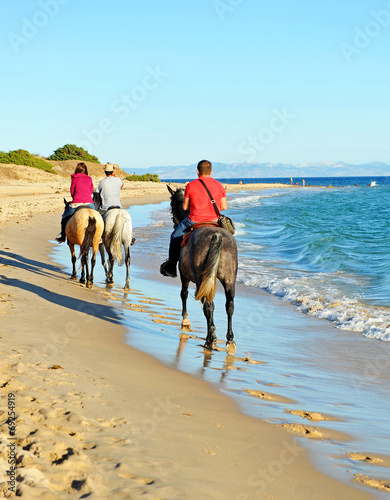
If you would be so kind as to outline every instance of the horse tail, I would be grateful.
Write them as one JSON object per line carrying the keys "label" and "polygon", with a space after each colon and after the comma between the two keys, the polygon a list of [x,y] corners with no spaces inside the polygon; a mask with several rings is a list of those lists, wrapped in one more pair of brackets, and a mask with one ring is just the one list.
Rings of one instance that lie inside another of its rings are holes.
{"label": "horse tail", "polygon": [[83,242],[80,249],[80,255],[86,255],[90,252],[89,251],[92,246],[94,237],[96,230],[96,219],[93,217],[89,216],[88,226],[87,227],[85,231],[84,236]]}
{"label": "horse tail", "polygon": [[117,262],[120,267],[124,262],[124,258],[122,250],[122,244],[124,225],[124,216],[122,211],[119,211],[117,215],[113,226],[109,234],[105,239],[106,244],[109,249],[112,256]]}
{"label": "horse tail", "polygon": [[215,296],[216,286],[217,272],[221,255],[223,243],[222,236],[219,232],[212,236],[208,252],[204,264],[202,275],[202,280],[196,294],[196,300],[205,301],[212,302]]}

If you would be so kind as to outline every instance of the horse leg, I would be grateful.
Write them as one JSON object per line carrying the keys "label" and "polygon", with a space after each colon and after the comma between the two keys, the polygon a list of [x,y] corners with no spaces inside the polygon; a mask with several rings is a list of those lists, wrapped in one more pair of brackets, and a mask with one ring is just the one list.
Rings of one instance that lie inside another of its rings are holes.
{"label": "horse leg", "polygon": [[105,252],[104,245],[102,242],[99,246],[99,251],[101,258],[101,262],[105,272],[106,277],[107,279],[107,276],[108,270],[106,261],[105,256]]}
{"label": "horse leg", "polygon": [[215,327],[213,319],[214,306],[214,302],[209,302],[206,298],[203,304],[203,311],[207,321],[207,335],[205,345],[204,347],[211,349],[213,345],[217,339],[215,332]]}
{"label": "horse leg", "polygon": [[225,289],[226,303],[226,311],[228,319],[228,325],[226,337],[227,341],[226,344],[228,354],[233,354],[236,350],[236,346],[234,340],[234,336],[232,328],[232,319],[234,311],[234,289],[230,288]]}
{"label": "horse leg", "polygon": [[188,319],[187,302],[189,281],[185,280],[183,276],[181,276],[182,282],[182,286],[180,296],[181,296],[182,306],[182,319],[181,330],[188,331],[192,330],[191,329],[191,325],[189,320]]}
{"label": "horse leg", "polygon": [[130,253],[130,246],[128,246],[125,250],[125,255],[126,275],[126,280],[124,288],[125,290],[129,290],[130,288],[130,273],[129,275],[130,267],[130,260],[131,262]]}
{"label": "horse leg", "polygon": [[112,284],[113,282],[113,275],[114,259],[110,250],[111,249],[107,249],[108,259],[108,271],[106,275],[106,283],[108,284]]}
{"label": "horse leg", "polygon": [[[81,276],[79,282],[83,284],[85,284],[85,272],[87,265],[87,257],[84,253],[81,257],[81,261],[82,269]],[[87,277],[88,275],[88,268],[87,270]]]}
{"label": "horse leg", "polygon": [[77,280],[76,263],[77,259],[75,253],[75,249],[74,244],[69,242],[69,238],[68,240],[68,245],[71,253],[72,271],[71,279],[73,280]]}
{"label": "horse leg", "polygon": [[91,258],[91,271],[89,275],[88,272],[88,258],[86,259],[87,263],[86,265],[87,269],[87,282],[86,287],[88,288],[92,288],[93,284],[93,273],[96,261],[96,255],[94,252]]}

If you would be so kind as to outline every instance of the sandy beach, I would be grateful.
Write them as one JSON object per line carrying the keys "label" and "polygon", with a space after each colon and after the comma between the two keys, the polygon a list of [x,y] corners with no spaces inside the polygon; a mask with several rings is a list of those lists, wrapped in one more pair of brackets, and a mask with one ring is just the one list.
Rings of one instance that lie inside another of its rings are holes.
{"label": "sandy beach", "polygon": [[[117,498],[249,500],[258,498],[277,499],[355,499],[374,498],[373,491],[354,482],[344,483],[321,473],[288,430],[242,414],[234,401],[217,391],[208,383],[168,367],[124,343],[125,330],[114,302],[98,286],[90,290],[75,282],[49,256],[54,238],[58,231],[64,196],[69,198],[69,179],[20,167],[19,179],[1,177],[0,198],[0,321],[2,405],[0,463],[0,496],[49,499],[83,498],[100,499]],[[125,181],[122,198],[123,205],[155,203],[169,198],[165,183],[132,183]],[[270,185],[229,186],[228,192],[240,189],[265,189]],[[16,416],[14,429],[7,418]]]}

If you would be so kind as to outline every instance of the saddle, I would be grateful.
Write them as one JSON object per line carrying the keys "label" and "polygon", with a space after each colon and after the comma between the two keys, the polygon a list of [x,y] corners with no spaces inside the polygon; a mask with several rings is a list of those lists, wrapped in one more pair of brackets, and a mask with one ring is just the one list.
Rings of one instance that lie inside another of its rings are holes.
{"label": "saddle", "polygon": [[69,217],[71,217],[79,210],[85,208],[90,208],[86,203],[85,205],[81,205],[77,207],[76,206],[74,213]]}
{"label": "saddle", "polygon": [[197,229],[198,228],[206,226],[216,227],[220,227],[218,223],[219,222],[215,222],[209,221],[211,222],[205,221],[207,222],[198,222],[196,223],[190,228],[188,233],[183,236],[183,241],[182,239],[181,247],[185,247],[187,244],[188,240],[191,235],[191,232]]}
{"label": "saddle", "polygon": [[63,224],[65,228],[65,226],[70,220],[77,211],[84,208],[89,208],[89,207],[86,203],[85,205],[81,205],[75,208],[74,212],[70,215],[67,216],[62,219],[62,224]]}

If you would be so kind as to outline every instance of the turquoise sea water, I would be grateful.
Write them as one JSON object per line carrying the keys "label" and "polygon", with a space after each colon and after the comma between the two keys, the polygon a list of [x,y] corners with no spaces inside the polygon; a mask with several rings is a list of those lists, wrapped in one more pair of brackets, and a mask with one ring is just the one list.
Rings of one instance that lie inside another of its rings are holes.
{"label": "turquoise sea water", "polygon": [[302,311],[333,322],[340,328],[360,332],[365,336],[385,341],[390,341],[390,184],[379,183],[374,187],[363,187],[351,185],[346,187],[276,190],[252,194],[244,193],[234,198],[229,205],[229,213],[237,223],[238,229],[237,237],[240,254],[239,280],[249,286],[261,288],[294,304]]}

